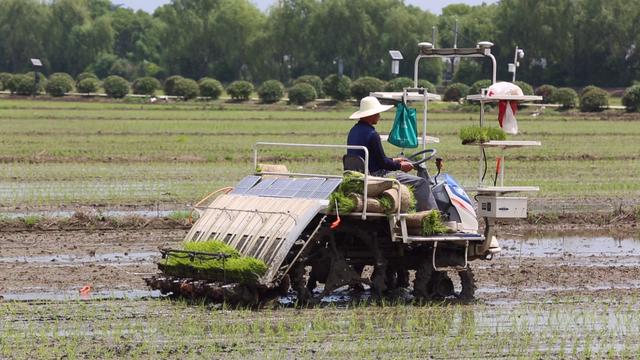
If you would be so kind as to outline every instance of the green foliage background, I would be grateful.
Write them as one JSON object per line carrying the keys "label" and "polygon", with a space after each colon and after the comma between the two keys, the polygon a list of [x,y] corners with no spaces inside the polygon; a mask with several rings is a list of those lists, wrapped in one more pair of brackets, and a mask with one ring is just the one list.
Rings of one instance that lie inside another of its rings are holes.
{"label": "green foliage background", "polygon": [[[432,27],[437,26],[437,47],[452,47],[454,23],[458,21],[458,47],[473,47],[480,39],[495,42],[494,52],[500,64],[512,62],[515,45],[525,48],[527,56],[520,61],[518,78],[533,85],[580,86],[594,84],[601,86],[627,86],[640,77],[640,32],[636,21],[640,16],[640,0],[544,0],[538,1],[504,0],[494,4],[473,6],[458,3],[443,8],[441,15],[435,15],[399,0],[279,0],[263,14],[250,0],[175,0],[157,9],[153,14],[129,9],[108,0],[0,0],[0,72],[23,73],[30,70],[29,57],[40,57],[45,65],[44,73],[65,72],[74,76],[88,69],[102,78],[115,74],[131,81],[139,77],[150,76],[162,79],[175,74],[194,79],[212,77],[226,84],[236,80],[246,80],[256,83],[275,78],[290,87],[291,80],[308,73],[324,77],[337,72],[337,62],[342,59],[345,74],[354,79],[367,75],[389,80],[389,49],[399,49],[408,60],[416,54],[418,41],[432,41]],[[455,79],[471,84],[489,71],[490,63],[463,63]],[[440,83],[444,65],[436,61],[424,61],[421,70],[424,78],[436,84]],[[413,76],[413,61],[406,60],[401,63],[400,76]],[[506,66],[500,66],[500,77],[507,78]]]}

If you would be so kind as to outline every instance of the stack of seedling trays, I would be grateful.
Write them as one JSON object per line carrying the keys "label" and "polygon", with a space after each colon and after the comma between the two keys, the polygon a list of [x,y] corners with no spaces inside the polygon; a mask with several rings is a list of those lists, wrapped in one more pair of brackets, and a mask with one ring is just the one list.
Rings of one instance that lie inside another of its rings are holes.
{"label": "stack of seedling trays", "polygon": [[337,190],[333,192],[330,198],[329,211],[336,211],[340,214],[359,213],[363,211],[365,200],[367,205],[367,213],[377,213],[390,215],[396,213],[399,207],[400,213],[407,214],[408,230],[410,235],[428,236],[443,234],[450,231],[443,223],[439,211],[435,210],[416,212],[416,202],[413,189],[409,186],[395,183],[389,178],[379,178],[370,176],[368,180],[366,201],[364,197],[364,174],[352,171],[346,171],[343,177],[343,181]]}
{"label": "stack of seedling trays", "polygon": [[188,298],[201,298],[216,302],[225,302],[251,305],[257,303],[261,291],[265,290],[259,282],[260,277],[266,273],[267,265],[261,260],[250,257],[242,256],[238,251],[221,241],[184,241],[182,249],[161,249],[163,258],[158,264],[158,268],[163,274],[144,279],[152,289],[159,290],[162,294]]}
{"label": "stack of seedling trays", "polygon": [[215,241],[186,241],[182,250],[168,249],[161,249],[164,259],[157,265],[164,274],[175,276],[187,277],[199,280],[206,280],[226,283],[247,282],[255,282],[267,271],[267,266],[263,261],[250,257],[241,256],[238,251],[223,242],[214,240]]}
{"label": "stack of seedling trays", "polygon": [[398,189],[398,184],[387,178],[369,177],[368,181],[367,196],[366,201],[364,198],[364,174],[353,171],[346,171],[343,176],[343,180],[338,189],[331,194],[329,201],[329,211],[335,211],[337,206],[338,213],[342,214],[351,213],[357,213],[363,211],[365,201],[367,202],[367,213],[381,213],[390,214],[398,211],[398,206],[400,206],[400,211],[404,213],[409,212],[415,212],[415,206],[416,202],[412,189],[402,184]]}

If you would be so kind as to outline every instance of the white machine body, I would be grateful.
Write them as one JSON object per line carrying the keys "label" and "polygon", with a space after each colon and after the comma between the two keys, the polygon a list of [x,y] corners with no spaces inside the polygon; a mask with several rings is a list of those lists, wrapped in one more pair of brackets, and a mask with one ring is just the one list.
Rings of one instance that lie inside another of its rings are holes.
{"label": "white machine body", "polygon": [[478,207],[478,215],[482,217],[504,219],[508,219],[527,218],[527,197],[509,197],[486,195],[477,195]]}

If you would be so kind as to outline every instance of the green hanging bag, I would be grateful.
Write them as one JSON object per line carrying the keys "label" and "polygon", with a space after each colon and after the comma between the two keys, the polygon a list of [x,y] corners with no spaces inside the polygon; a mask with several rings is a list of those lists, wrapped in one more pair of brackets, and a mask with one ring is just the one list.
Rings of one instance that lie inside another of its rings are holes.
{"label": "green hanging bag", "polygon": [[396,113],[394,122],[391,131],[389,135],[388,142],[400,148],[417,148],[419,144],[418,139],[416,109],[407,107],[403,102],[399,102],[396,107]]}

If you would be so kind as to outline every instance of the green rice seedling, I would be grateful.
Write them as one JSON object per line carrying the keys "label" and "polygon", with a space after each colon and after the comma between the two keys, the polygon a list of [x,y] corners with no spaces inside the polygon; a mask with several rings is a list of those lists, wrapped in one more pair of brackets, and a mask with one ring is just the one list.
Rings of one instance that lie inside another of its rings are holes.
{"label": "green rice seedling", "polygon": [[459,136],[463,144],[466,144],[480,142],[484,142],[488,141],[488,134],[479,126],[474,125],[472,126],[462,127],[459,132]]}
{"label": "green rice seedling", "polygon": [[486,129],[489,140],[506,140],[506,133],[501,128],[497,127],[484,127],[484,129]]}
{"label": "green rice seedling", "polygon": [[232,247],[221,241],[214,240],[212,241],[185,241],[183,244],[183,249],[189,251],[203,252],[212,253],[218,253],[228,255],[232,258],[236,258],[240,257],[240,253]]}
{"label": "green rice seedling", "polygon": [[[193,216],[191,211],[183,210],[179,211],[172,211],[167,217],[172,220],[177,221],[185,221],[189,219]],[[194,215],[198,215],[194,211]]]}
{"label": "green rice seedling", "polygon": [[363,194],[364,188],[364,174],[358,172],[352,171],[345,171],[344,173],[342,182],[339,188],[339,190],[345,194],[356,193]]}
{"label": "green rice seedling", "polygon": [[35,226],[41,221],[43,220],[43,217],[38,215],[28,215],[20,219],[22,220],[22,221],[26,227],[31,228]]}
{"label": "green rice seedling", "polygon": [[486,142],[492,140],[505,140],[506,136],[505,132],[501,128],[493,127],[481,127],[477,125],[473,125],[460,128],[459,136],[463,144],[477,143],[481,143]]}
{"label": "green rice seedling", "polygon": [[448,230],[442,221],[441,216],[439,211],[432,211],[422,219],[422,232],[424,236],[430,236],[438,234],[445,234]]}
{"label": "green rice seedling", "polygon": [[[226,280],[232,282],[250,282],[255,281],[267,271],[267,265],[261,260],[249,257],[242,257],[238,251],[226,244],[220,241],[215,240],[213,241],[195,242],[191,241],[183,243],[183,250],[195,252],[191,254],[170,253],[165,262],[159,264],[160,269],[168,274],[182,276],[186,275],[197,278],[221,281]],[[198,253],[219,254],[226,255],[227,259],[219,258],[214,258]]]}
{"label": "green rice seedling", "polygon": [[417,210],[417,201],[415,195],[415,190],[414,186],[410,185],[407,185],[408,190],[409,188],[410,198],[408,213],[415,213]]}
{"label": "green rice seedling", "polygon": [[330,196],[329,201],[329,211],[336,211],[336,202],[337,204],[337,208],[339,213],[349,213],[354,211],[357,205],[353,199],[346,195],[343,191],[339,190],[333,192]]}
{"label": "green rice seedling", "polygon": [[264,261],[249,257],[241,257],[243,258],[231,259],[224,264],[227,279],[235,281],[245,282],[249,282],[257,280],[257,278],[265,274],[268,268]]}
{"label": "green rice seedling", "polygon": [[385,213],[388,214],[392,213],[394,210],[394,201],[390,197],[383,194],[383,195],[378,198],[378,200]]}

